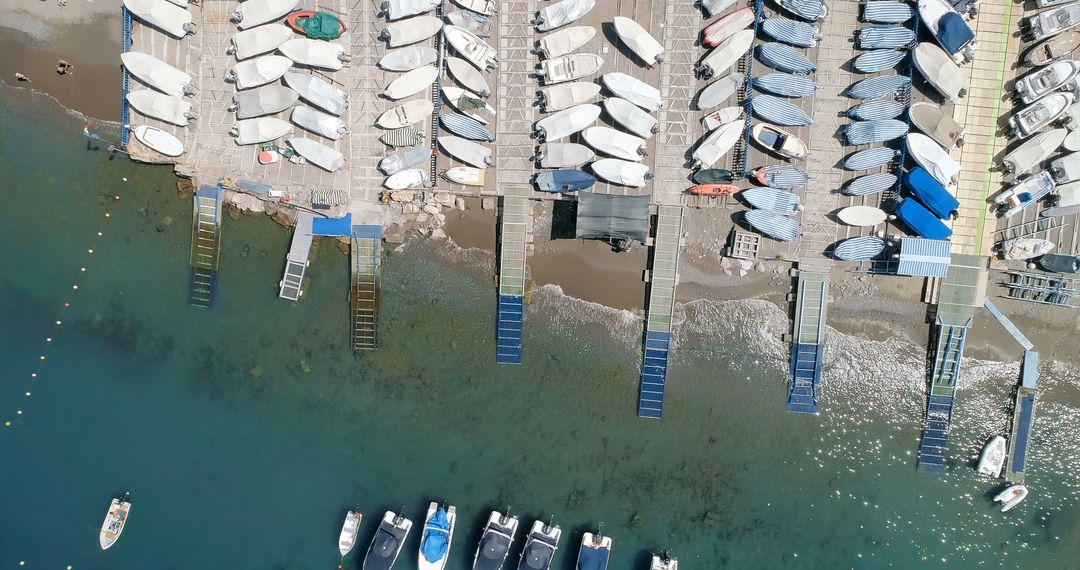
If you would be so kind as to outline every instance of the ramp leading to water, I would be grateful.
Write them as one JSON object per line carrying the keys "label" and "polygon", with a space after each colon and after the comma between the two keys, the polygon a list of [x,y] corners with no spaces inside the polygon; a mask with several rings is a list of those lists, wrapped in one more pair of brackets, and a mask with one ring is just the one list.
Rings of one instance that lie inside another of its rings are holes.
{"label": "ramp leading to water", "polygon": [[658,207],[657,220],[650,268],[646,319],[643,343],[643,358],[638,401],[638,417],[660,419],[663,413],[671,334],[671,326],[677,280],[684,210],[682,206],[662,206]]}
{"label": "ramp leading to water", "polygon": [[500,236],[497,323],[497,340],[496,363],[501,364],[522,364],[523,339],[524,301],[526,285],[526,248],[532,220],[532,206],[527,197],[512,195],[502,197],[502,210],[500,220]]}
{"label": "ramp leading to water", "polygon": [[202,308],[211,308],[215,299],[220,249],[221,191],[217,186],[201,185],[194,195],[192,233],[190,257],[189,292],[189,305]]}
{"label": "ramp leading to water", "polygon": [[279,297],[296,302],[303,293],[302,287],[304,275],[309,262],[310,249],[312,244],[312,229],[313,215],[309,212],[302,210],[298,212],[292,241],[286,261],[285,271],[282,279],[279,283]]}
{"label": "ramp leading to water", "polygon": [[826,272],[799,270],[795,302],[795,314],[793,330],[790,366],[790,379],[788,389],[787,410],[793,412],[814,413],[818,411],[820,396],[820,375],[828,298],[829,276]]}
{"label": "ramp leading to water", "polygon": [[377,225],[354,225],[350,241],[351,259],[351,284],[350,301],[352,316],[352,343],[354,350],[373,350],[377,348],[378,340],[378,331],[381,257],[382,249],[382,227]]}
{"label": "ramp leading to water", "polygon": [[[121,119],[120,138],[120,146],[124,149],[127,145],[129,140],[130,132],[125,126],[130,124],[130,110],[127,97],[130,91],[130,77],[126,67],[121,66],[122,88]],[[132,40],[132,18],[131,14],[126,7],[121,7],[122,23],[122,52],[126,52],[131,50]]]}

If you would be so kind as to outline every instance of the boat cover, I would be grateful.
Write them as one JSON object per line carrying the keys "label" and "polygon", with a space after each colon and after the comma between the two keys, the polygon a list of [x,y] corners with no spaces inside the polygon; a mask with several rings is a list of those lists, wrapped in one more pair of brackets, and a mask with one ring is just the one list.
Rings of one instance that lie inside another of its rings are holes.
{"label": "boat cover", "polygon": [[478,121],[465,115],[451,113],[440,116],[440,120],[444,127],[452,133],[469,139],[489,142],[494,140],[494,136]]}
{"label": "boat cover", "polygon": [[188,95],[192,77],[183,71],[174,67],[155,57],[141,52],[129,51],[121,54],[121,59],[124,66],[130,73],[143,82],[167,95],[182,97]]}
{"label": "boat cover", "polygon": [[855,70],[861,73],[873,73],[886,70],[894,67],[907,55],[907,51],[896,50],[892,49],[875,49],[858,56],[853,63]]}
{"label": "boat cover", "polygon": [[510,546],[510,539],[505,533],[510,532],[508,530],[500,527],[498,531],[491,529],[484,533],[480,541],[479,550],[479,557],[486,561],[499,562],[505,559]]}
{"label": "boat cover", "polygon": [[313,140],[304,138],[291,138],[286,141],[294,150],[309,162],[318,166],[330,172],[334,172],[343,167],[345,162],[342,153],[330,147],[324,145]]}
{"label": "boat cover", "polygon": [[378,169],[387,175],[392,175],[400,171],[416,167],[429,161],[432,153],[430,147],[416,147],[407,149],[385,157],[378,164]]}
{"label": "boat cover", "polygon": [[849,117],[859,120],[878,120],[893,119],[901,115],[906,108],[906,103],[893,100],[872,100],[858,105],[850,109],[848,113]]}
{"label": "boat cover", "polygon": [[557,3],[549,5],[539,11],[536,26],[538,31],[549,31],[570,23],[579,19],[589,12],[595,5],[595,0],[563,0]]}
{"label": "boat cover", "polygon": [[835,247],[833,254],[837,259],[845,261],[858,261],[869,260],[881,254],[886,248],[886,241],[879,236],[860,236],[844,240]]}
{"label": "boat cover", "polygon": [[916,199],[939,218],[946,219],[958,211],[959,201],[943,186],[921,167],[917,167],[904,174],[903,179],[904,188]]}
{"label": "boat cover", "polygon": [[808,48],[815,46],[821,36],[817,27],[811,24],[778,17],[771,17],[764,20],[761,24],[761,30],[768,35],[778,41],[799,47]]}
{"label": "boat cover", "polygon": [[903,75],[892,74],[865,79],[853,84],[848,91],[849,96],[856,99],[868,100],[879,99],[892,95],[902,90],[908,90],[911,86],[911,78]]}
{"label": "boat cover", "polygon": [[266,84],[279,79],[288,71],[293,62],[289,58],[279,55],[269,55],[238,63],[232,70],[235,77],[235,83],[238,90],[246,89]]}
{"label": "boat cover", "polygon": [[796,194],[782,190],[766,187],[751,187],[740,192],[739,195],[754,208],[774,212],[788,216],[794,215],[800,208],[800,200]]}
{"label": "boat cover", "polygon": [[812,21],[822,20],[826,17],[828,10],[824,2],[820,0],[781,0],[779,3],[783,8],[804,19]]}
{"label": "boat cover", "polygon": [[292,129],[292,125],[286,121],[272,117],[262,117],[237,121],[235,127],[238,133],[235,142],[240,145],[255,144],[274,140],[286,134]]}
{"label": "boat cover", "polygon": [[633,196],[597,193],[593,192],[579,192],[578,201],[575,237],[579,239],[604,239],[608,238],[631,239],[644,243],[648,236],[649,228],[649,196]]}
{"label": "boat cover", "polygon": [[544,58],[554,58],[570,54],[591,41],[596,36],[596,29],[592,26],[576,26],[546,35],[540,39],[538,50]]}
{"label": "boat cover", "polygon": [[344,112],[348,105],[343,92],[328,82],[313,75],[294,72],[286,72],[283,77],[287,85],[298,92],[305,100],[322,109],[335,115],[339,115]]}
{"label": "boat cover", "polygon": [[951,54],[957,53],[974,39],[975,35],[972,30],[958,13],[954,12],[948,12],[939,19],[937,25],[937,41]]}
{"label": "boat cover", "polygon": [[947,239],[952,235],[952,231],[937,217],[915,200],[908,199],[902,201],[894,212],[903,223],[917,235],[928,239],[939,240]]}
{"label": "boat cover", "polygon": [[549,568],[555,550],[549,544],[537,539],[529,542],[522,553],[522,561],[528,569],[540,570]]}
{"label": "boat cover", "polygon": [[397,20],[411,16],[428,12],[435,8],[442,1],[438,0],[389,0],[388,13],[390,21]]}
{"label": "boat cover", "polygon": [[305,38],[296,38],[287,41],[278,47],[280,52],[293,61],[299,64],[333,70],[340,70],[343,66],[342,56],[345,52],[345,45]]}
{"label": "boat cover", "polygon": [[561,169],[540,172],[535,179],[538,191],[549,192],[570,192],[589,189],[597,182],[595,177],[583,171],[574,169]]}
{"label": "boat cover", "polygon": [[849,145],[862,145],[890,141],[905,135],[908,131],[908,126],[906,122],[893,119],[887,119],[878,121],[858,121],[848,124],[845,129],[845,134]]}
{"label": "boat cover", "polygon": [[180,98],[159,93],[153,90],[143,89],[128,93],[127,98],[128,103],[140,113],[176,125],[185,126],[189,123],[192,104]]}
{"label": "boat cover", "polygon": [[794,165],[769,165],[762,168],[758,176],[760,182],[774,188],[787,190],[806,185],[809,180],[809,175]]}
{"label": "boat cover", "polygon": [[377,533],[373,540],[371,547],[371,552],[379,558],[389,559],[395,556],[399,549],[400,541],[397,536],[380,527],[377,531]]}
{"label": "boat cover", "polygon": [[812,120],[801,108],[786,101],[769,95],[756,95],[751,98],[751,106],[753,113],[768,122],[783,126],[808,126],[813,124]]}
{"label": "boat cover", "polygon": [[866,149],[853,153],[844,160],[843,167],[848,170],[865,170],[877,167],[885,164],[892,160],[897,154],[896,150],[886,147],[876,147],[874,148]]}
{"label": "boat cover", "polygon": [[237,106],[236,119],[244,119],[277,113],[290,107],[298,100],[299,95],[290,88],[279,85],[268,85],[254,89],[240,92],[234,95],[233,99]]}
{"label": "boat cover", "polygon": [[912,18],[914,14],[914,9],[910,5],[894,0],[872,0],[864,3],[863,19],[868,22],[887,23],[902,23]]}
{"label": "boat cover", "polygon": [[784,73],[769,73],[764,75],[755,77],[751,80],[754,87],[781,96],[798,98],[813,95],[817,89],[815,83],[806,77]]}
{"label": "boat cover", "polygon": [[184,38],[191,29],[192,16],[189,11],[165,0],[124,0],[124,5],[136,18],[177,38]]}
{"label": "boat cover", "polygon": [[444,507],[439,507],[433,515],[427,520],[424,531],[420,551],[426,561],[433,563],[441,560],[446,554],[449,548],[449,536],[450,524]]}
{"label": "boat cover", "polygon": [[777,213],[765,210],[751,210],[744,213],[747,223],[753,228],[775,239],[782,241],[790,241],[799,235],[799,223],[795,220]]}
{"label": "boat cover", "polygon": [[233,36],[232,41],[237,59],[242,60],[256,55],[274,50],[279,46],[293,37],[293,31],[288,27],[282,24],[272,23],[242,31]]}
{"label": "boat cover", "polygon": [[610,551],[605,548],[599,548],[583,547],[579,553],[577,570],[606,570]]}
{"label": "boat cover", "polygon": [[878,49],[911,47],[915,42],[916,36],[914,31],[902,26],[868,26],[857,30],[856,36],[859,49]]}
{"label": "boat cover", "polygon": [[340,37],[342,28],[342,21],[335,16],[327,12],[319,11],[309,17],[296,19],[296,24],[302,28],[306,36],[313,39],[331,40]]}
{"label": "boat cover", "polygon": [[472,12],[468,10],[458,10],[444,14],[444,18],[447,23],[468,29],[479,37],[484,38],[490,37],[493,27],[493,21],[486,16]]}
{"label": "boat cover", "polygon": [[295,106],[291,114],[291,120],[302,128],[319,135],[333,140],[337,140],[348,131],[344,121],[337,117],[308,107]]}
{"label": "boat cover", "polygon": [[243,30],[273,21],[284,16],[295,9],[301,0],[249,0],[240,4],[234,13],[234,18],[238,23],[238,27]]}
{"label": "boat cover", "polygon": [[854,179],[841,189],[841,193],[848,196],[865,196],[878,193],[895,186],[898,180],[897,175],[890,173],[874,173],[861,176]]}
{"label": "boat cover", "polygon": [[815,71],[816,67],[803,53],[787,45],[775,42],[760,44],[757,51],[760,60],[767,65],[779,71],[803,74]]}
{"label": "boat cover", "polygon": [[601,78],[603,85],[620,97],[648,111],[655,112],[663,105],[659,89],[632,76],[619,72],[605,73]]}

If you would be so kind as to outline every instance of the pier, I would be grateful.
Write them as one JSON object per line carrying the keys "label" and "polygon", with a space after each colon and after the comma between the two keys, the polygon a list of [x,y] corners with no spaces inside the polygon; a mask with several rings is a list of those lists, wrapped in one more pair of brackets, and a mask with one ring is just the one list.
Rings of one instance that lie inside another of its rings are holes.
{"label": "pier", "polygon": [[672,315],[678,278],[678,266],[682,235],[684,208],[680,206],[659,206],[652,247],[651,264],[648,276],[647,307],[643,344],[643,358],[638,401],[638,417],[660,419],[663,413],[671,334]]}
{"label": "pier", "polygon": [[1021,367],[1021,382],[1017,389],[1015,400],[1009,451],[1004,475],[1006,480],[1012,483],[1024,483],[1027,454],[1033,422],[1037,391],[1038,367],[1038,353],[1030,350],[1025,352]]}
{"label": "pier", "polygon": [[532,222],[532,204],[526,197],[514,195],[503,196],[500,224],[497,325],[496,334],[496,362],[500,364],[522,364],[523,339],[524,303],[527,278],[526,257]]}
{"label": "pier", "polygon": [[203,184],[195,193],[193,199],[193,211],[192,234],[190,258],[189,295],[189,305],[202,308],[211,308],[215,300],[220,249],[220,227],[222,207],[220,188]]}
{"label": "pier", "polygon": [[313,215],[305,211],[300,211],[297,216],[293,237],[287,257],[283,278],[279,283],[279,297],[291,301],[297,301],[303,293],[302,287],[304,275],[309,262],[309,258],[312,241],[312,225]]}
{"label": "pier", "polygon": [[824,349],[823,345],[828,299],[829,278],[827,273],[809,270],[799,270],[797,276],[798,282],[795,297],[794,321],[792,337],[790,361],[790,379],[788,389],[787,410],[793,412],[814,413],[818,411],[820,395],[820,375]]}
{"label": "pier", "polygon": [[378,328],[380,292],[380,277],[382,246],[382,227],[375,225],[355,225],[351,227],[350,250],[351,264],[350,268],[351,282],[350,296],[352,345],[354,350],[375,350],[378,345]]}

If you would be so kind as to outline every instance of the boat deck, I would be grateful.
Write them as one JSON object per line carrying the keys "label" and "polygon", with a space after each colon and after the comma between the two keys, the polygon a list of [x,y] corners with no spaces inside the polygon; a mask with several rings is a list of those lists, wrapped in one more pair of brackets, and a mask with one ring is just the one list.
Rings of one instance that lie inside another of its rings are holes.
{"label": "boat deck", "polygon": [[638,417],[660,419],[663,413],[671,337],[672,318],[678,277],[679,254],[681,246],[684,208],[680,206],[660,206],[658,210],[651,259],[647,297],[647,308],[643,341],[643,358],[638,401]]}

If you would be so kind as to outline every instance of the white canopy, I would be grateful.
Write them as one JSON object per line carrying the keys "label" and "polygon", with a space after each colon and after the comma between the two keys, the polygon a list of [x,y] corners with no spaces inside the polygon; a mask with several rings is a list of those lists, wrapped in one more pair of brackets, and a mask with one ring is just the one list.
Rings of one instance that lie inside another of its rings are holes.
{"label": "white canopy", "polygon": [[233,36],[232,41],[237,59],[241,60],[273,50],[294,36],[294,32],[284,24],[273,23],[242,31]]}
{"label": "white canopy", "polygon": [[295,151],[308,161],[330,172],[335,172],[344,166],[344,158],[342,154],[336,150],[310,139],[302,138],[291,138],[286,141]]}
{"label": "white canopy", "polygon": [[343,66],[342,57],[345,51],[345,46],[340,44],[305,38],[297,38],[286,41],[278,47],[279,51],[293,61],[299,64],[333,70],[340,70]]}
{"label": "white canopy", "polygon": [[191,112],[192,104],[180,98],[162,94],[147,88],[129,92],[126,98],[129,104],[138,112],[146,116],[154,118],[180,126],[187,126],[193,116]]}
{"label": "white canopy", "polygon": [[292,123],[273,117],[262,117],[237,121],[234,127],[236,134],[235,142],[239,145],[255,144],[274,140],[283,136],[292,130]]}
{"label": "white canopy", "polygon": [[293,63],[289,58],[278,55],[269,55],[238,63],[232,70],[237,89],[246,89],[266,84],[280,79]]}
{"label": "white canopy", "polygon": [[337,140],[348,131],[344,121],[337,117],[308,107],[295,106],[291,114],[291,119],[294,123],[311,132],[333,140]]}
{"label": "white canopy", "polygon": [[177,38],[183,38],[194,29],[191,27],[192,16],[187,10],[165,0],[124,0],[124,5],[136,18]]}

